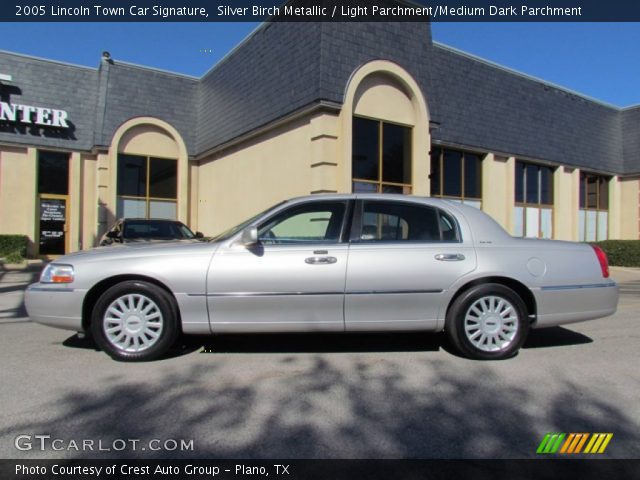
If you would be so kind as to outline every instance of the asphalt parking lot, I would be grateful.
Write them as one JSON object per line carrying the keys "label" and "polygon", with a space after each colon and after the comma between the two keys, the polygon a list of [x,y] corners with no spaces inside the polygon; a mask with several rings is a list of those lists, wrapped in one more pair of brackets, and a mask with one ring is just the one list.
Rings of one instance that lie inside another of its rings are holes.
{"label": "asphalt parking lot", "polygon": [[452,355],[442,335],[416,334],[386,335],[290,335],[195,338],[181,343],[170,358],[147,364],[116,363],[71,332],[53,329],[30,322],[22,305],[23,288],[37,272],[0,271],[0,458],[493,458],[532,458],[546,432],[610,432],[614,434],[603,458],[640,458],[640,384],[639,353],[640,271],[616,270],[613,275],[623,283],[618,313],[610,318],[533,332],[518,357],[505,361],[475,362]]}

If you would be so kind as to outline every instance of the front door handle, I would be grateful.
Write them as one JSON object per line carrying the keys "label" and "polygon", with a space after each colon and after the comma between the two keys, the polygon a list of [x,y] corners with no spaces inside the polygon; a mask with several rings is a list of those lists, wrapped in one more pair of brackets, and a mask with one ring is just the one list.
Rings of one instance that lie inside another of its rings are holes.
{"label": "front door handle", "polygon": [[305,259],[305,263],[310,264],[333,264],[337,262],[337,258],[336,257],[328,256],[312,256],[314,257],[309,257]]}
{"label": "front door handle", "polygon": [[452,254],[446,253],[448,254],[441,253],[443,254],[437,254],[435,255],[435,259],[441,261],[461,261],[465,259],[465,256],[462,254]]}

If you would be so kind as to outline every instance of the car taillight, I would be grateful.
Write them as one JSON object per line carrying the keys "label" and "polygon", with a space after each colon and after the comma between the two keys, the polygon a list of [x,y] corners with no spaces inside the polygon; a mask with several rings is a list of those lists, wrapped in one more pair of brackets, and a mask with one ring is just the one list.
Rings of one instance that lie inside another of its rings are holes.
{"label": "car taillight", "polygon": [[602,274],[604,278],[609,278],[609,266],[607,257],[604,251],[600,247],[592,245],[594,251],[600,264]]}

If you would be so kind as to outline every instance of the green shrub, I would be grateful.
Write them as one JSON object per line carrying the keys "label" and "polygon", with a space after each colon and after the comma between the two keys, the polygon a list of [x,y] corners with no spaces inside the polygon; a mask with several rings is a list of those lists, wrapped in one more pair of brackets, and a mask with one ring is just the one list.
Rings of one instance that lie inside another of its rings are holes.
{"label": "green shrub", "polygon": [[614,266],[631,267],[640,267],[640,240],[609,240],[605,241],[595,242],[592,244],[599,246],[606,253],[610,265]]}
{"label": "green shrub", "polygon": [[24,258],[18,251],[16,251],[8,254],[4,256],[4,259],[6,263],[13,264],[18,264],[23,262]]}
{"label": "green shrub", "polygon": [[26,255],[28,237],[24,235],[0,235],[0,257],[4,257],[7,263],[20,263]]}

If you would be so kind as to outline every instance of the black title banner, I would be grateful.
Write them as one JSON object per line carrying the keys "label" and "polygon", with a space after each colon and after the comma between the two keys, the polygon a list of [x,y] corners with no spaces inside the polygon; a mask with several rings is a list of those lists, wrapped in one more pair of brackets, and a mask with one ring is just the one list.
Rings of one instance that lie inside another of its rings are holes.
{"label": "black title banner", "polygon": [[529,460],[154,460],[0,460],[0,476],[3,480],[18,479],[27,480],[74,479],[127,479],[202,480],[206,479],[237,480],[248,478],[256,479],[301,480],[314,479],[350,480],[359,478],[371,480],[410,479],[441,480],[471,478],[475,480],[495,479],[526,480],[542,480],[554,478],[578,478],[582,480],[600,480],[609,478],[619,480],[640,479],[640,460],[533,459]]}
{"label": "black title banner", "polygon": [[429,21],[498,22],[640,22],[640,2],[625,0],[495,0],[418,0],[409,2],[405,0],[167,0],[29,0],[0,1],[0,21],[7,22],[191,22],[225,22],[286,21],[290,22],[319,21],[362,22],[379,21]]}

